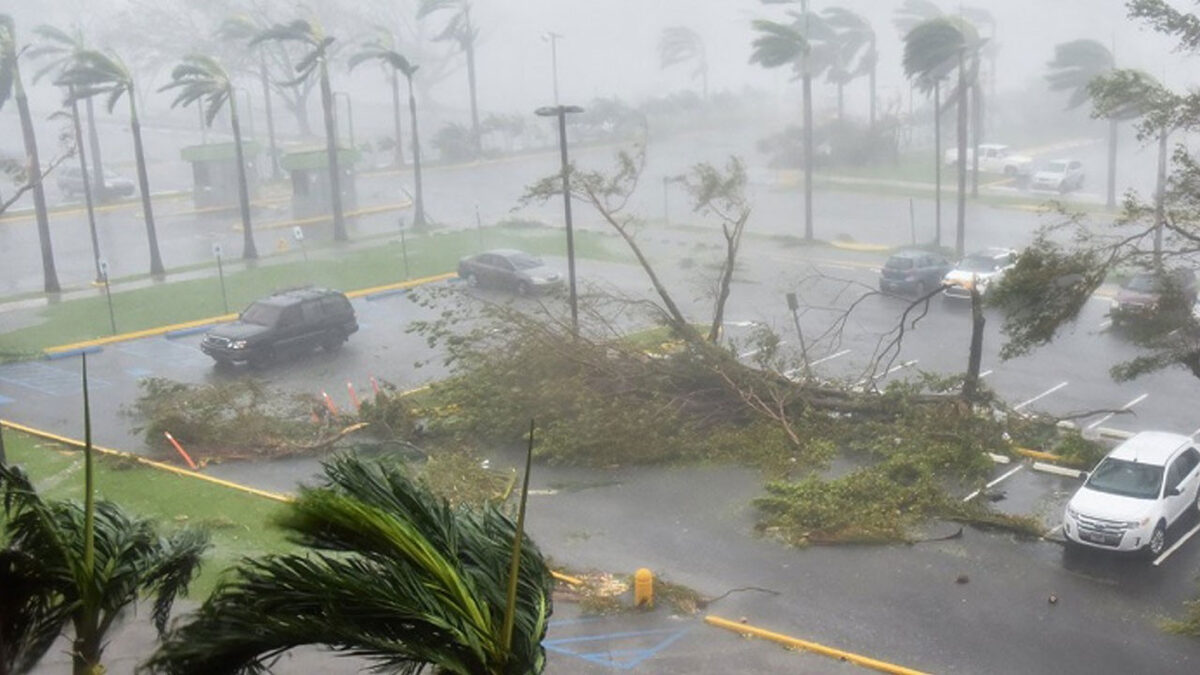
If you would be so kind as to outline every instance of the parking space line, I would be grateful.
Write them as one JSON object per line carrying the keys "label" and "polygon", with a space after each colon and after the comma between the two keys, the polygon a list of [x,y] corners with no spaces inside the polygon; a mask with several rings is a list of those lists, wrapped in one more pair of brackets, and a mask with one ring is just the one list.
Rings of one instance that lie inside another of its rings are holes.
{"label": "parking space line", "polygon": [[872,382],[875,382],[886,377],[891,374],[904,368],[912,366],[918,363],[917,358],[909,361],[903,362],[891,368],[884,373],[871,377],[863,379],[856,383],[856,386],[862,386]]}
{"label": "parking space line", "polygon": [[[738,359],[742,359],[751,358],[759,353],[764,349],[760,348],[756,348],[737,355]],[[788,341],[782,340],[777,343],[778,346],[786,345]]]}
{"label": "parking space line", "polygon": [[1018,411],[1026,406],[1031,404],[1043,398],[1068,385],[1068,381],[1064,381],[1041,393],[1034,397],[1014,406],[1013,410]]}
{"label": "parking space line", "polygon": [[[1148,393],[1144,393],[1122,406],[1119,410],[1128,410],[1147,398],[1149,394]],[[1086,427],[1087,430],[1091,430],[1099,426],[1114,416],[1115,413],[1109,413]]]}
{"label": "parking space line", "polygon": [[1099,330],[1105,330],[1109,329],[1112,325],[1111,319],[1106,319],[1099,324]]}
{"label": "parking space line", "polygon": [[1198,428],[1190,434],[1191,437],[1195,437],[1198,434],[1200,434],[1200,428]]}
{"label": "parking space line", "polygon": [[982,372],[979,375],[980,378],[984,378],[994,373],[994,371],[990,369]]}
{"label": "parking space line", "polygon": [[1047,531],[1041,536],[1044,538],[1048,538],[1053,536],[1057,534],[1063,527],[1061,523]]}
{"label": "parking space line", "polygon": [[990,488],[1007,479],[1024,468],[1024,464],[1019,464],[1004,474],[985,485],[985,487],[974,491],[961,500],[965,503],[970,501],[982,493],[982,491]]}
{"label": "parking space line", "polygon": [[814,366],[840,357],[850,353],[852,351],[849,349],[845,349],[830,355],[821,358],[811,362],[810,365]]}
{"label": "parking space line", "polygon": [[1158,566],[1177,550],[1186,542],[1200,531],[1200,523],[1184,535],[1171,547],[1162,553],[1158,558],[1153,561],[1153,566]]}

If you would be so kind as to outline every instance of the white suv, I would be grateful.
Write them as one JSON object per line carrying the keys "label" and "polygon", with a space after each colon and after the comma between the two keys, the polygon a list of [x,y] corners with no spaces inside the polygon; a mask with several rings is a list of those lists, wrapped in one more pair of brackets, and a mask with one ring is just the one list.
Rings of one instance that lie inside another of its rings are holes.
{"label": "white suv", "polygon": [[1066,506],[1063,523],[1064,534],[1068,542],[1116,551],[1143,551],[1157,556],[1164,549],[1168,527],[1191,510],[1200,510],[1200,456],[1191,437],[1163,432],[1142,432],[1119,445],[1100,462]]}

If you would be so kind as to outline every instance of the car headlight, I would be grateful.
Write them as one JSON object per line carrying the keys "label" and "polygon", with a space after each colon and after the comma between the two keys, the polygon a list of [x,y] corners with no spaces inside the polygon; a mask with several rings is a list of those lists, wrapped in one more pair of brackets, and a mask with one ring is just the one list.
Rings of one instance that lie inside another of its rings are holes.
{"label": "car headlight", "polygon": [[1066,507],[1066,512],[1069,517],[1073,519],[1078,519],[1079,514],[1076,510],[1069,506]]}
{"label": "car headlight", "polygon": [[247,345],[247,340],[238,340],[230,343],[230,349],[244,349]]}
{"label": "car headlight", "polygon": [[1134,521],[1127,521],[1124,523],[1126,527],[1131,528],[1138,528],[1147,526],[1150,523],[1151,519],[1150,517],[1145,517],[1141,519]]}

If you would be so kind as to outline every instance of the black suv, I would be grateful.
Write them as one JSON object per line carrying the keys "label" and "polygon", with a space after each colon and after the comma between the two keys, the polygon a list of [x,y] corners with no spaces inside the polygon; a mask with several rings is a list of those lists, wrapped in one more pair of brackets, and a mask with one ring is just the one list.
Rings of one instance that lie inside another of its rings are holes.
{"label": "black suv", "polygon": [[886,293],[910,293],[921,297],[931,290],[940,286],[944,277],[952,268],[949,262],[940,255],[920,250],[902,250],[891,256],[881,270],[880,281],[880,290]]}
{"label": "black suv", "polygon": [[354,310],[344,294],[335,290],[308,288],[280,292],[255,302],[240,314],[237,321],[214,329],[205,335],[200,348],[219,363],[247,363],[258,366],[268,363],[280,354],[310,350],[318,345],[329,351],[339,348],[358,327]]}

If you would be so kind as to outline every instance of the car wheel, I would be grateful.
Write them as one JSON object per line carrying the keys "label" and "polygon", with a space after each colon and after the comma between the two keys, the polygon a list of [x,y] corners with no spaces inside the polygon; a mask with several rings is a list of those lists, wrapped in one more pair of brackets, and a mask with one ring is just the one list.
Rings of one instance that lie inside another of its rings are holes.
{"label": "car wheel", "polygon": [[466,279],[467,285],[471,288],[479,288],[479,281],[477,275],[473,273],[469,273],[466,275]]}
{"label": "car wheel", "polygon": [[1164,522],[1159,522],[1154,530],[1146,547],[1146,550],[1151,556],[1156,557],[1161,554],[1165,547],[1166,539],[1166,530]]}
{"label": "car wheel", "polygon": [[532,288],[529,283],[522,281],[517,284],[516,291],[517,295],[524,297],[529,297],[532,293]]}
{"label": "car wheel", "polygon": [[252,357],[248,359],[248,365],[256,369],[262,369],[268,366],[275,358],[275,351],[271,348],[264,348]]}
{"label": "car wheel", "polygon": [[333,352],[338,350],[346,340],[346,335],[341,331],[335,329],[326,334],[321,341],[321,345],[324,350],[328,352]]}

